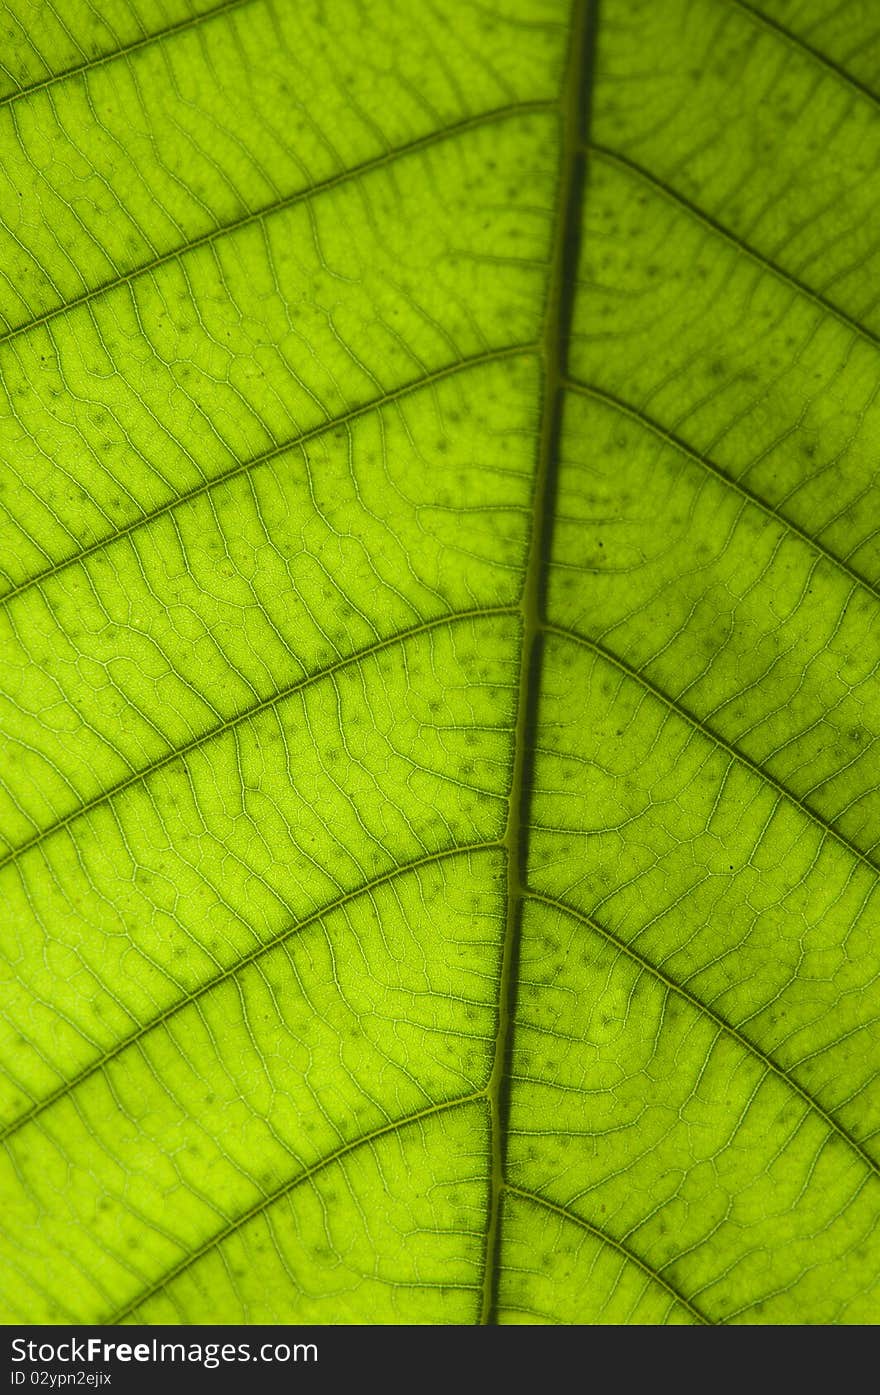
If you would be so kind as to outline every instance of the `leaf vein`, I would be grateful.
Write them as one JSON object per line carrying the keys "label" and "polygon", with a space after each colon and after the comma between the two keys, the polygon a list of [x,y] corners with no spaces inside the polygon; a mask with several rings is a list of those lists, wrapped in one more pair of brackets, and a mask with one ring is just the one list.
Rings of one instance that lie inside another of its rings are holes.
{"label": "leaf vein", "polygon": [[500,848],[501,843],[485,842],[445,848],[396,865],[385,872],[358,885],[319,907],[239,958],[233,964],[213,975],[196,989],[175,1001],[91,1062],[0,1130],[0,1144],[4,1144],[60,1100],[69,1097],[81,1085],[108,1066],[121,1055],[190,1006],[201,1001],[221,985],[274,951],[294,936],[365,895],[370,895],[377,889],[424,867],[435,865],[449,859]]}
{"label": "leaf vein", "polygon": [[91,798],[83,802],[0,857],[0,869],[12,863],[75,821],[116,798],[130,788],[150,778],[154,774],[277,705],[340,671],[415,637],[458,622],[518,614],[515,606],[488,606],[442,615],[381,638],[326,665],[309,673],[208,729],[187,743],[171,749],[147,765],[131,773]]}
{"label": "leaf vein", "polygon": [[199,27],[212,20],[255,3],[257,0],[221,0],[215,7],[171,24],[119,47],[58,72],[50,74],[0,98],[0,110],[59,83],[75,78],[187,31]]}
{"label": "leaf vein", "polygon": [[179,1262],[104,1321],[108,1325],[119,1325],[138,1308],[177,1279],[201,1258],[296,1189],[329,1167],[360,1149],[388,1135],[418,1123],[426,1119],[483,1099],[482,1092],[472,1092],[466,1095],[431,1105],[401,1119],[393,1120],[343,1145],[282,1184],[216,1232]]}
{"label": "leaf vein", "polygon": [[616,934],[565,900],[529,888],[526,893],[528,897],[566,914],[591,929],[697,1010],[738,1043],[788,1086],[814,1112],[819,1115],[829,1130],[840,1138],[857,1156],[873,1176],[880,1177],[880,1165],[866,1151],[846,1127],[804,1086],[799,1083],[793,1075],[721,1014]]}
{"label": "leaf vein", "polygon": [[665,1289],[676,1302],[683,1306],[703,1325],[710,1325],[711,1321],[679,1290],[657,1270],[650,1265],[628,1246],[610,1234],[566,1207],[526,1189],[508,1184],[506,1189],[509,1193],[552,1212],[567,1221],[581,1228],[603,1243],[616,1249],[625,1260],[636,1265],[650,1279]]}
{"label": "leaf vein", "polygon": [[667,183],[631,158],[592,141],[588,148],[590,153],[617,165],[655,189],[764,270],[810,301],[825,314],[835,319],[855,334],[876,348],[880,348],[880,336],[831,301],[748,243]]}
{"label": "leaf vein", "polygon": [[880,601],[880,588],[770,503],[731,476],[708,456],[685,442],[682,438],[663,426],[648,414],[612,393],[574,378],[567,378],[566,386],[573,392],[603,402],[639,423],[714,477],[725,486],[778,523],[830,563],[833,567],[846,575],[860,588]]}
{"label": "leaf vein", "polygon": [[623,674],[636,682],[720,749],[724,750],[737,761],[749,769],[764,783],[775,789],[780,796],[796,807],[827,836],[831,837],[876,875],[880,874],[880,866],[855,843],[781,781],[743,751],[711,729],[707,724],[678,701],[671,697],[638,670],[600,643],[575,630],[557,624],[545,623],[547,632],[591,650],[617,667]]}
{"label": "leaf vein", "polygon": [[97,299],[123,286],[129,286],[143,277],[204,247],[211,247],[221,239],[298,205],[311,201],[343,185],[471,130],[479,129],[523,113],[551,110],[553,104],[537,100],[530,102],[516,102],[466,118],[391,149],[305,188],[281,197],[190,239],[118,276],[109,278],[100,284],[0,333],[1,346]]}
{"label": "leaf vein", "polygon": [[56,561],[13,586],[0,596],[0,608],[35,587],[40,587],[68,568],[79,564],[198,498],[210,493],[229,481],[248,474],[266,464],[368,414],[399,402],[423,389],[474,367],[536,352],[539,346],[532,342],[480,352],[423,374],[366,402],[355,405],[340,414],[281,441],[244,461],[237,461],[225,469],[135,518],[125,525],[73,553]]}

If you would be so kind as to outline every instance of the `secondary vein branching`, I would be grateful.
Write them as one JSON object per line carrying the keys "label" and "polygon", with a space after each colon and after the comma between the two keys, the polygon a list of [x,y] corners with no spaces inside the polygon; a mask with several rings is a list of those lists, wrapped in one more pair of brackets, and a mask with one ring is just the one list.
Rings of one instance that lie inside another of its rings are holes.
{"label": "secondary vein branching", "polygon": [[203,28],[206,24],[252,4],[256,0],[221,0],[214,8],[189,15],[156,31],[147,33],[117,47],[91,57],[84,56],[82,61],[56,72],[50,72],[46,76],[14,89],[0,98],[0,109],[9,106],[55,85],[82,77],[97,69],[128,58],[145,49],[197,28]]}
{"label": "secondary vein branching", "polygon": [[512,606],[500,605],[450,612],[421,621],[411,626],[377,638],[367,645],[340,655],[329,662],[304,673],[288,684],[276,688],[256,701],[208,727],[184,743],[170,746],[146,765],[132,769],[112,785],[106,786],[90,797],[83,800],[0,855],[0,870],[14,863],[25,854],[94,810],[113,803],[120,795],[238,727],[249,722],[293,696],[342,671],[417,637],[456,623],[512,614]]}
{"label": "secondary vein branching", "polygon": [[329,416],[324,420],[275,442],[265,449],[243,460],[234,458],[214,474],[175,494],[91,542],[81,545],[78,551],[61,557],[12,585],[0,597],[0,610],[19,597],[44,585],[65,570],[82,564],[92,557],[154,524],[158,520],[242,476],[250,473],[289,453],[300,450],[341,427],[351,426],[359,419],[394,405],[449,378],[479,366],[535,352],[538,346],[531,342],[484,350],[420,373],[400,385]]}
{"label": "secondary vein branching", "polygon": [[505,1138],[507,1133],[509,1060],[516,1006],[516,989],[528,843],[528,822],[532,785],[532,738],[537,718],[547,568],[556,488],[563,403],[579,250],[585,173],[585,156],[598,0],[572,0],[569,52],[560,99],[560,162],[558,214],[553,242],[541,348],[543,360],[542,412],[528,560],[521,601],[523,622],[522,649],[515,743],[505,843],[508,869],[506,923],[500,975],[496,1043],[488,1091],[491,1133],[491,1175],[481,1322],[494,1322],[497,1305],[502,1200],[505,1182]]}
{"label": "secondary vein branching", "polygon": [[117,272],[106,280],[0,332],[0,346],[11,342],[125,286],[131,291],[134,282],[200,249],[212,246],[237,232],[300,205],[305,205],[339,187],[356,181],[375,171],[388,168],[400,161],[467,132],[502,122],[512,116],[547,109],[547,102],[538,101],[517,101],[465,117],[365,159],[302,188],[293,190],[239,216],[220,223],[169,248],[123,272]]}
{"label": "secondary vein branching", "polygon": [[263,940],[190,990],[182,990],[180,983],[175,983],[179,996],[116,1041],[114,1045],[96,1055],[80,1068],[0,1128],[0,1148],[61,1100],[69,1099],[83,1085],[97,1074],[105,1070],[123,1054],[162,1027],[166,1027],[184,1010],[200,1003],[224,984],[278,950],[292,939],[379,889],[429,866],[497,848],[499,844],[488,842],[454,845],[427,852],[366,879],[305,914],[299,919],[286,923],[280,931]]}

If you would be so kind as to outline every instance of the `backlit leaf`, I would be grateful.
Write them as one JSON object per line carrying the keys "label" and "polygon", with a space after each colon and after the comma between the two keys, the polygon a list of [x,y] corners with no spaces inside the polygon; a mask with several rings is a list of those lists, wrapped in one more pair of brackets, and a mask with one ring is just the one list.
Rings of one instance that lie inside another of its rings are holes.
{"label": "backlit leaf", "polygon": [[2,1063],[4,1322],[865,1323],[880,1318],[880,932],[878,263],[874,178],[880,147],[880,23],[860,0],[439,0],[421,5],[349,0],[4,0],[0,10],[0,402]]}

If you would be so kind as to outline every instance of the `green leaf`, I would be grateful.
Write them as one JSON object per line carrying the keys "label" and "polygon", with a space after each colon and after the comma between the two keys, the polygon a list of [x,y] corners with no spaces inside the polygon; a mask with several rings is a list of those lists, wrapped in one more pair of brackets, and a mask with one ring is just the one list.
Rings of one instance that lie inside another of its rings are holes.
{"label": "green leaf", "polygon": [[0,25],[0,452],[2,467],[2,1060],[4,1322],[833,1322],[880,1319],[880,943],[878,347],[878,249],[872,180],[880,149],[879,27],[859,0],[499,0],[363,6],[352,1],[4,0]]}

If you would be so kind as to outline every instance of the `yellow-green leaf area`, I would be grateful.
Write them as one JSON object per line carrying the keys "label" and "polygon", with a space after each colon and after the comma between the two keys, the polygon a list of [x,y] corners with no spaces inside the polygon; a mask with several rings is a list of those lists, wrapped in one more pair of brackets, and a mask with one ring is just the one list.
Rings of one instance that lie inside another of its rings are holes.
{"label": "yellow-green leaf area", "polygon": [[1,1317],[8,1323],[832,1324],[880,1320],[880,801],[878,797],[878,254],[870,177],[880,145],[879,22],[858,0],[447,0],[428,6],[211,0],[0,3],[0,1060]]}

